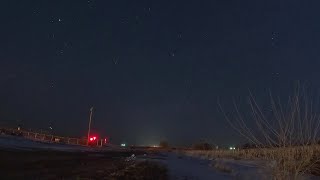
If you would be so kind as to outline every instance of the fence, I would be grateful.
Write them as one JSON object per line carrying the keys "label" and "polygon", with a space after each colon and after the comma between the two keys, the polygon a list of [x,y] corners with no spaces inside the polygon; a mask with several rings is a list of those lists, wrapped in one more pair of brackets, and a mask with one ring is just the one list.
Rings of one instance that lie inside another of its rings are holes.
{"label": "fence", "polygon": [[[57,136],[45,133],[34,132],[26,130],[23,130],[19,128],[18,129],[6,128],[0,128],[0,132],[4,134],[19,136],[36,141],[46,142],[53,143],[65,144],[76,145],[87,146],[88,144],[88,140],[85,138],[75,138],[69,137]],[[107,143],[101,139],[89,143],[90,146],[102,146]]]}

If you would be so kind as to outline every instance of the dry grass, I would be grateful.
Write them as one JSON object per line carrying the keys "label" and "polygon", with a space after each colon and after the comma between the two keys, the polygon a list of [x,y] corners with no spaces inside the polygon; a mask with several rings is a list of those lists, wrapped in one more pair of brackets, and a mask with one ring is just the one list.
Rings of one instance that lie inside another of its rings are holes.
{"label": "dry grass", "polygon": [[[270,103],[271,111],[265,111],[266,106],[260,106],[251,92],[248,98],[249,111],[245,112],[241,112],[239,107],[234,101],[234,112],[226,113],[220,104],[219,105],[226,119],[230,126],[250,143],[260,148],[248,150],[232,151],[221,151],[206,153],[200,153],[201,156],[216,157],[255,159],[270,161],[274,179],[298,179],[299,176],[309,172],[317,175],[320,157],[320,149],[318,144],[320,136],[320,112],[318,106],[320,103],[316,96],[309,96],[304,86],[301,89],[299,83],[294,91],[293,95],[289,96],[287,102],[283,103],[280,98],[275,98],[270,94]],[[255,122],[253,124],[248,122]],[[267,148],[261,148],[262,147],[269,147]],[[247,121],[251,119],[252,121]]]}
{"label": "dry grass", "polygon": [[269,161],[271,166],[267,167],[272,169],[274,179],[297,179],[301,175],[308,173],[312,173],[319,176],[320,145],[314,145],[312,146],[289,147],[285,148],[272,148],[254,149],[238,150],[234,151],[226,150],[199,151],[195,150],[187,151],[183,152],[187,155],[209,159],[222,158],[238,159],[259,160],[264,160]]}

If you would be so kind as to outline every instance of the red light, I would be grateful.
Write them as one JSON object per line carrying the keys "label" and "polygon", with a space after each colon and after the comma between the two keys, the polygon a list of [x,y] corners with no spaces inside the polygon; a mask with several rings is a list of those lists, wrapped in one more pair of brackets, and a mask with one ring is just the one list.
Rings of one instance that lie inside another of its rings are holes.
{"label": "red light", "polygon": [[96,137],[94,135],[93,140],[96,140]]}
{"label": "red light", "polygon": [[92,137],[88,140],[93,141],[93,138]]}
{"label": "red light", "polygon": [[109,143],[109,137],[105,137],[104,142],[105,144]]}

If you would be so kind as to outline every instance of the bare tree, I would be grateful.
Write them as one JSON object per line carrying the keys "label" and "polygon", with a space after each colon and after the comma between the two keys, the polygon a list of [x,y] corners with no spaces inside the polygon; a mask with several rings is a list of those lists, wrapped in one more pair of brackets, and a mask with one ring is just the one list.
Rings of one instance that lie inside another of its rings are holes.
{"label": "bare tree", "polygon": [[[218,103],[227,121],[232,128],[251,143],[255,144],[260,149],[259,152],[254,152],[256,155],[276,162],[276,166],[274,168],[277,179],[297,178],[300,175],[310,170],[314,165],[318,163],[320,159],[319,155],[320,149],[318,144],[319,138],[320,116],[319,109],[317,109],[317,100],[308,96],[304,88],[298,86],[295,90],[293,95],[288,98],[287,103],[283,104],[279,98],[275,98],[270,94],[270,101],[271,111],[269,114],[264,111],[261,105],[260,106],[251,92],[248,98],[249,111],[250,117],[253,121],[255,127],[249,127],[248,118],[243,115],[246,113],[241,113],[236,102],[234,102],[234,106],[235,112],[234,116],[227,115],[224,111],[220,103]],[[261,150],[268,147],[268,150]]]}

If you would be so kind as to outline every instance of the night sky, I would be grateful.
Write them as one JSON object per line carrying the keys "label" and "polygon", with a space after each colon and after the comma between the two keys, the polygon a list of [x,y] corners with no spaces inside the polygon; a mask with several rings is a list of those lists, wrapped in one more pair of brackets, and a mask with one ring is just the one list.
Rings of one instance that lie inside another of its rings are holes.
{"label": "night sky", "polygon": [[175,1],[84,0],[3,0],[0,7],[0,21],[0,120],[1,124],[14,126],[20,124],[27,128],[47,130],[51,125],[55,134],[79,137],[86,135],[90,107],[94,106],[93,129],[102,136],[109,135],[114,143],[142,144],[146,145],[157,144],[162,139],[168,140],[170,144],[182,145],[196,142],[203,139],[219,144],[239,143],[239,137],[232,130],[219,110],[217,103],[218,98],[227,110],[234,99],[241,103],[245,103],[249,88],[264,104],[269,89],[286,95],[297,80],[305,81],[317,89],[320,85],[320,0],[313,0],[274,0],[262,1],[258,0],[244,1],[237,0]]}

